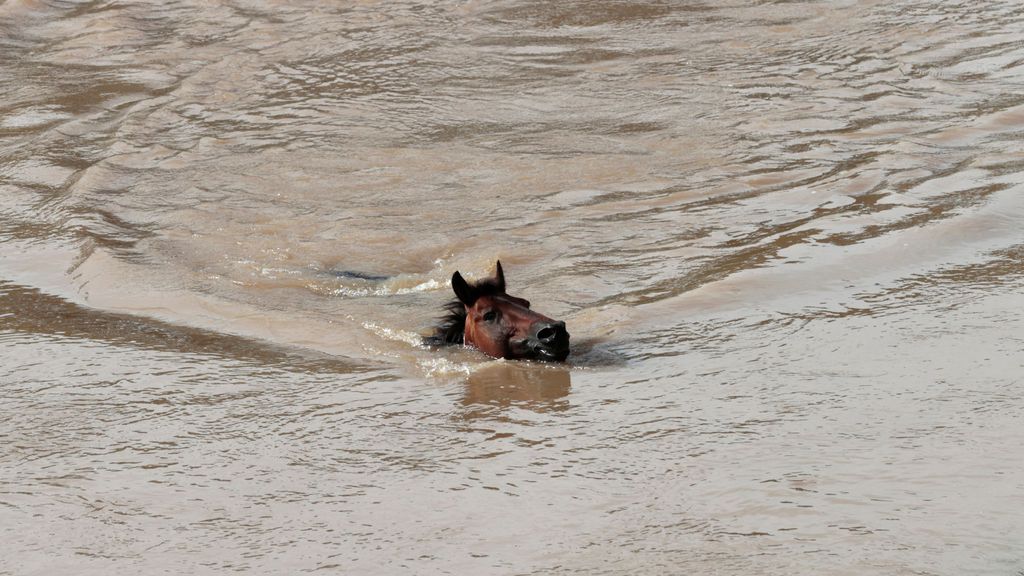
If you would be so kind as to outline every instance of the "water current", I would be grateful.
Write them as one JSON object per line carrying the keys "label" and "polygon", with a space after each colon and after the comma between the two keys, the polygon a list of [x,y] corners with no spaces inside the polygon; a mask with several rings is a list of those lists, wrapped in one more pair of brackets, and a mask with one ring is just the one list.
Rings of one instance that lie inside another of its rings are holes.
{"label": "water current", "polygon": [[[1024,572],[1024,8],[1016,1],[730,1],[175,2],[0,0],[0,574],[458,574],[1015,575]],[[565,365],[492,360],[469,348],[429,349],[420,343],[451,296],[450,276],[485,277],[500,258],[512,293],[568,324],[574,349]]]}

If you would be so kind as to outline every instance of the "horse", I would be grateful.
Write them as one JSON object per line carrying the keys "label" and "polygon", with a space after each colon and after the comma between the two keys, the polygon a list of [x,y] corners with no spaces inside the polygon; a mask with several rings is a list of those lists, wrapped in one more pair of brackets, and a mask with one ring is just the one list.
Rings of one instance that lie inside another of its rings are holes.
{"label": "horse", "polygon": [[510,359],[528,359],[563,362],[569,354],[569,336],[564,323],[531,310],[529,301],[507,294],[504,274],[500,261],[497,261],[495,275],[469,284],[457,270],[452,276],[451,283],[456,298],[445,306],[446,315],[426,343],[434,345],[464,345],[476,348],[491,357]]}

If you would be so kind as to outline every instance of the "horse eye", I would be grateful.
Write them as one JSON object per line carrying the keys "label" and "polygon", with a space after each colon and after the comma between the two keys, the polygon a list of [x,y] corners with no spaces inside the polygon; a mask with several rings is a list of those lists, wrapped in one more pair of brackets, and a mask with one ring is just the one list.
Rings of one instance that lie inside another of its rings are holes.
{"label": "horse eye", "polygon": [[493,322],[497,317],[497,313],[492,310],[487,312],[483,314],[483,320],[489,322]]}

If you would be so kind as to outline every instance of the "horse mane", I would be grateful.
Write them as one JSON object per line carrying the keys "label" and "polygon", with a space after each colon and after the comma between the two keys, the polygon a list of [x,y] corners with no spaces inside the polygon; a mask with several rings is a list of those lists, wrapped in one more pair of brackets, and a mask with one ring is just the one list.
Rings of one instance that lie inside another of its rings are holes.
{"label": "horse mane", "polygon": [[457,299],[454,299],[443,306],[446,313],[440,320],[439,324],[435,328],[433,334],[425,339],[426,344],[434,346],[442,346],[462,344],[464,339],[466,312],[464,304]]}
{"label": "horse mane", "polygon": [[[439,319],[439,323],[435,328],[433,334],[425,339],[426,345],[437,346],[458,345],[464,343],[464,332],[467,312],[463,303],[457,298],[444,305],[445,315]],[[499,285],[496,279],[488,278],[469,284],[476,297],[496,295],[504,293],[504,287]]]}

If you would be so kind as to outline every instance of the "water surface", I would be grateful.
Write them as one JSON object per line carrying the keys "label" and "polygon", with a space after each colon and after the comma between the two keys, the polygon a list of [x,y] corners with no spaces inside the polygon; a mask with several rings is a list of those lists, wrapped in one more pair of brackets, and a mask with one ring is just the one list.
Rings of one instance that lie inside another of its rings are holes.
{"label": "water surface", "polygon": [[[1015,574],[1024,569],[1024,400],[1024,9],[1015,2],[588,2],[118,3],[6,0],[0,8],[0,574],[280,573],[399,574]],[[568,323],[575,349],[566,366],[492,361],[469,349],[431,350],[418,344],[449,298],[452,271],[483,278],[500,257],[512,292]]]}

